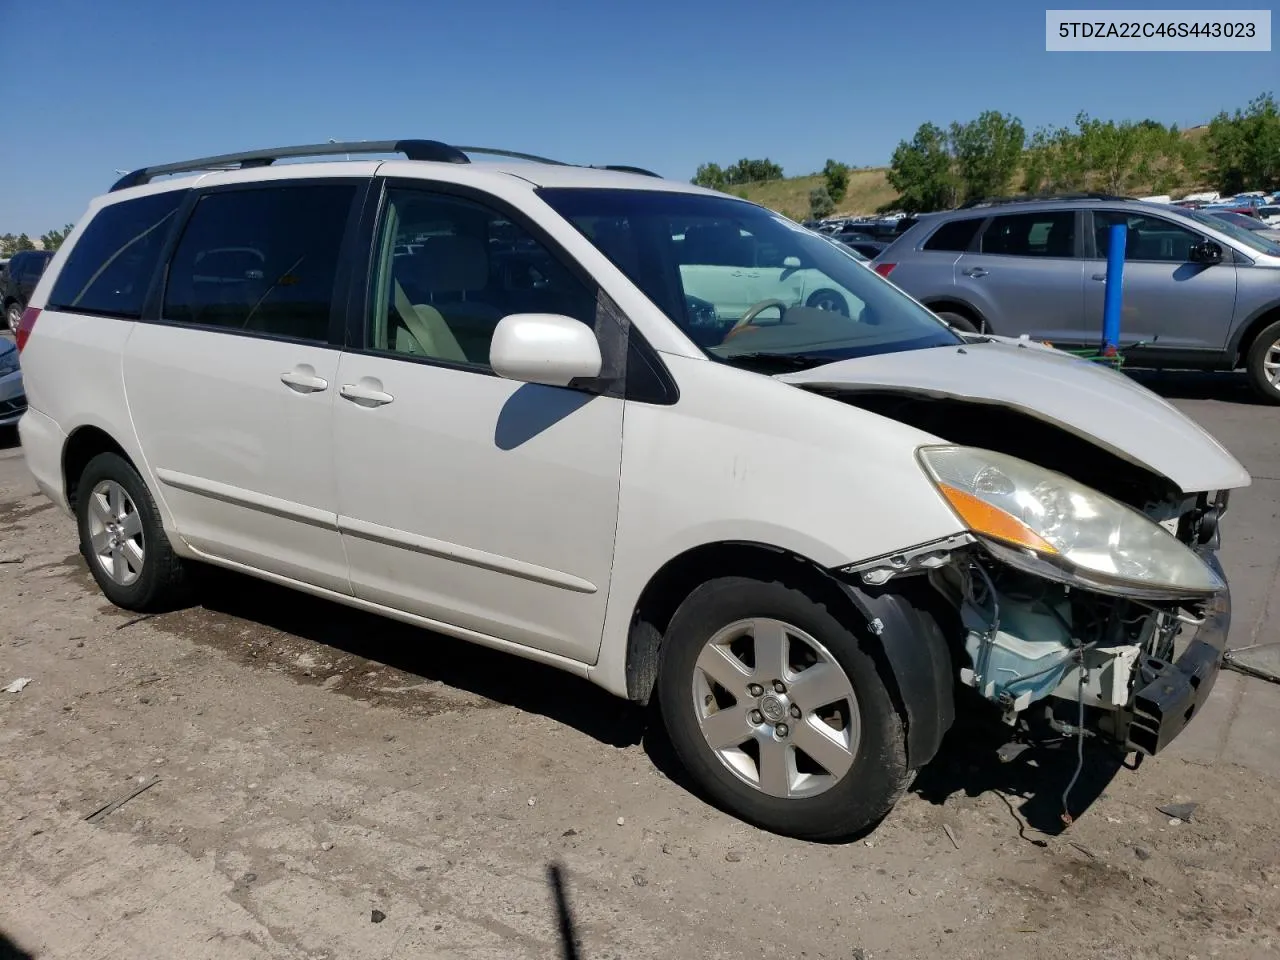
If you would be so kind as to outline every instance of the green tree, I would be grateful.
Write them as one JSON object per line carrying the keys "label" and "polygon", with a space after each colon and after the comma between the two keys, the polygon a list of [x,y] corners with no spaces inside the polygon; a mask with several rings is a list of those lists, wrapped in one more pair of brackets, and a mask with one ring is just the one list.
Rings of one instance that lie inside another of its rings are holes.
{"label": "green tree", "polygon": [[894,206],[908,213],[925,212],[947,208],[954,205],[957,188],[956,180],[952,172],[952,159],[948,149],[946,133],[931,122],[920,125],[911,142],[901,141],[894,152],[886,178],[900,195]]}
{"label": "green tree", "polygon": [[54,251],[58,250],[75,225],[69,223],[59,230],[55,229],[47,232],[41,236],[40,240],[41,248],[45,250]]}
{"label": "green tree", "polygon": [[743,158],[725,170],[726,180],[729,184],[742,184],[782,179],[783,171],[780,165],[774,163],[767,159],[753,159]]}
{"label": "green tree", "polygon": [[1004,194],[1020,162],[1026,138],[1022,123],[1017,118],[994,111],[984,111],[974,120],[963,124],[951,123],[949,140],[957,174],[961,183],[964,199],[973,200]]}
{"label": "green tree", "polygon": [[1232,115],[1222,112],[1210,122],[1205,145],[1208,158],[1207,170],[1217,189],[1231,194],[1248,189],[1263,189],[1280,185],[1280,110],[1272,93],[1264,93],[1250,102],[1245,110],[1238,110]]}
{"label": "green tree", "polygon": [[849,180],[849,166],[832,159],[828,159],[823,169],[822,174],[825,180],[826,190],[831,200],[837,204],[843,200],[847,192]]}
{"label": "green tree", "polygon": [[6,233],[0,236],[0,256],[7,257],[11,256],[16,251],[17,237],[11,233]]}
{"label": "green tree", "polygon": [[831,215],[835,209],[835,202],[825,186],[818,186],[809,191],[809,206],[811,219],[820,219]]}
{"label": "green tree", "polygon": [[692,180],[693,184],[713,189],[722,189],[726,184],[725,171],[716,163],[707,163],[699,166]]}
{"label": "green tree", "polygon": [[36,250],[36,245],[26,233],[22,233],[16,239],[14,246],[14,252]]}

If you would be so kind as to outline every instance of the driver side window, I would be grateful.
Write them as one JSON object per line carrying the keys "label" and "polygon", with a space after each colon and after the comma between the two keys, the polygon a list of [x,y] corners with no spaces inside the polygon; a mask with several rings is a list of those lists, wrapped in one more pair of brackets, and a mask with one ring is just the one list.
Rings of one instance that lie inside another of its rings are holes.
{"label": "driver side window", "polygon": [[468,199],[411,188],[389,188],[380,228],[378,254],[370,313],[369,345],[373,350],[420,357],[488,371],[492,335],[502,317],[517,313],[546,313],[566,315],[594,327],[596,295],[533,236],[499,212]]}

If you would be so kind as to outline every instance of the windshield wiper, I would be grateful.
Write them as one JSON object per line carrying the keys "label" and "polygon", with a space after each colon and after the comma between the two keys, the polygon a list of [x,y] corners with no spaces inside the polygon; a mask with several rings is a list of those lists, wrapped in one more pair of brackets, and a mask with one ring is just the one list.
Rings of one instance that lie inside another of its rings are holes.
{"label": "windshield wiper", "polygon": [[728,363],[736,363],[741,361],[772,365],[789,369],[801,369],[834,362],[841,358],[826,355],[802,353],[747,352],[721,357],[722,361]]}

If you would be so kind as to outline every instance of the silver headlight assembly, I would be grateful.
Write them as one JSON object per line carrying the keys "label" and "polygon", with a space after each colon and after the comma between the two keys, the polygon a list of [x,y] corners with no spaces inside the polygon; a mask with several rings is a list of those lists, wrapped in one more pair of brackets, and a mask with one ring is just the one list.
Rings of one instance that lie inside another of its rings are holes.
{"label": "silver headlight assembly", "polygon": [[1135,510],[1069,478],[1014,457],[983,449],[954,446],[931,446],[917,451],[922,465],[948,503],[970,530],[1002,561],[1035,574],[1102,593],[1151,599],[1193,599],[1212,595],[1226,588],[1224,582],[1199,556],[1160,525]]}

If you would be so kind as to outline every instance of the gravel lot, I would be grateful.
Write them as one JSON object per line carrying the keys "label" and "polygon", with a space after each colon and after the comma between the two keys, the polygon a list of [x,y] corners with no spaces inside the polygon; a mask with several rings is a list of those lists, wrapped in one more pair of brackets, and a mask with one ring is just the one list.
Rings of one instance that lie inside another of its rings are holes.
{"label": "gravel lot", "polygon": [[[1059,797],[1074,758],[1033,753],[999,764],[986,727],[965,725],[885,824],[857,843],[821,847],[758,832],[709,807],[689,791],[643,712],[566,675],[231,575],[212,576],[200,608],[140,619],[105,603],[76,552],[73,524],[34,492],[13,433],[0,432],[0,687],[19,676],[33,679],[21,693],[0,696],[0,932],[38,958],[530,958],[562,955],[547,867],[562,864],[584,957],[966,958],[971,957],[1242,958],[1280,955],[1279,688],[1225,673],[1206,712],[1172,751],[1134,771],[1110,769],[1094,758],[1077,796],[1094,802],[1064,831]],[[1257,478],[1224,519],[1224,561],[1236,592],[1235,645],[1274,640],[1280,499],[1280,410],[1252,405],[1236,377],[1160,377],[1151,381],[1233,448]],[[83,818],[156,775],[158,783],[94,823]],[[1180,800],[1199,804],[1190,822],[1172,821],[1155,807]]]}

